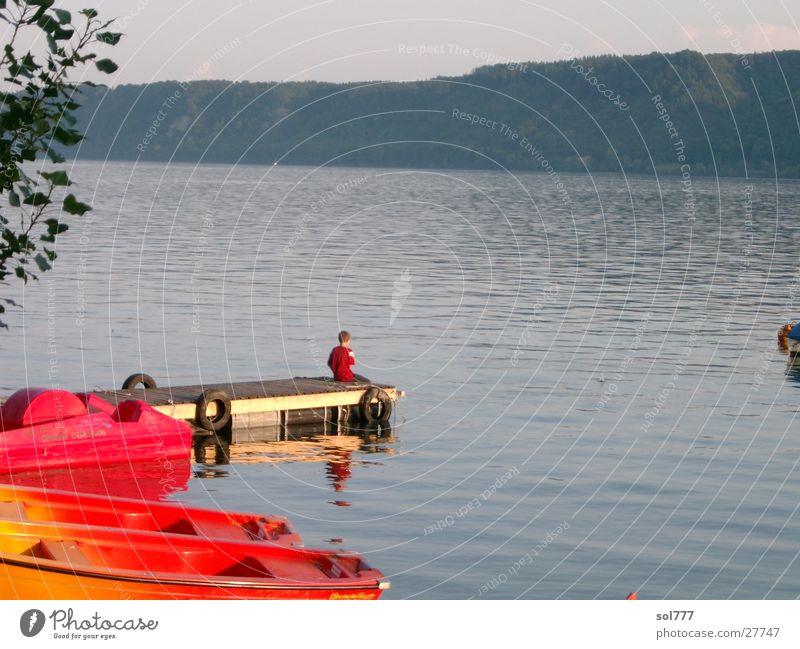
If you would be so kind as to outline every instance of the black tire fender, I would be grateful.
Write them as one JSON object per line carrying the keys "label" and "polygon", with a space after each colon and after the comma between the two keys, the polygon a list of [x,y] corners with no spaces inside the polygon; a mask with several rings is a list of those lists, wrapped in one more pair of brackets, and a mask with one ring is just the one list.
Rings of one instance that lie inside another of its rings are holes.
{"label": "black tire fender", "polygon": [[140,384],[146,389],[153,389],[157,387],[156,381],[149,375],[144,373],[137,373],[131,375],[126,378],[122,385],[122,390],[130,390],[136,387]]}
{"label": "black tire fender", "polygon": [[[374,421],[381,423],[385,423],[389,421],[392,413],[393,406],[391,398],[387,392],[374,386],[367,389],[362,398],[359,404],[359,413],[362,420],[368,423]],[[373,406],[372,401],[378,399],[377,414],[373,412]]]}
{"label": "black tire fender", "polygon": [[[217,389],[207,389],[196,399],[195,423],[206,430],[217,432],[222,430],[230,422],[231,416],[231,400],[229,396],[225,391]],[[217,407],[217,413],[211,418],[207,413],[208,406],[212,403],[215,403]]]}

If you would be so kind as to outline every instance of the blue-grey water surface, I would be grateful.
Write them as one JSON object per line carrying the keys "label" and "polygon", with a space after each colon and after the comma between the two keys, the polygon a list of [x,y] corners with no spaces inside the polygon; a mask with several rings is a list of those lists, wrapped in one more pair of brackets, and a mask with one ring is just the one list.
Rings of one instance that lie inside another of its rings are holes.
{"label": "blue-grey water surface", "polygon": [[393,438],[353,447],[349,478],[334,480],[324,462],[238,463],[219,468],[218,479],[194,477],[180,499],[224,508],[281,513],[291,518],[309,546],[342,547],[363,553],[392,580],[391,598],[621,598],[634,589],[643,598],[796,598],[800,574],[799,372],[776,348],[777,327],[797,316],[800,183],[693,178],[689,188],[676,179],[646,180],[625,177],[337,168],[101,164],[77,164],[78,196],[95,206],[59,240],[57,266],[37,283],[6,288],[25,308],[8,314],[3,340],[2,394],[24,385],[58,385],[78,389],[114,386],[141,368],[165,385],[321,375],[338,329],[350,329],[359,372],[407,392],[394,415]]}

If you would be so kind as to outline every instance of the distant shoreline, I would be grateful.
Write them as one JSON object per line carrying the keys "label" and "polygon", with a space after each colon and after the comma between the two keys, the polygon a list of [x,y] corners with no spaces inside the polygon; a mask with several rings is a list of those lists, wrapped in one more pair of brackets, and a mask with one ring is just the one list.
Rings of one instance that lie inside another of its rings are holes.
{"label": "distant shoreline", "polygon": [[325,83],[321,82],[258,83],[218,81],[171,82],[86,88],[77,118],[87,137],[71,156],[81,160],[100,160],[272,165],[276,160],[282,165],[481,170],[544,171],[551,175],[579,172],[701,177],[772,178],[800,179],[800,108],[791,92],[800,86],[800,51],[791,50],[743,56],[739,54],[701,54],[687,50],[670,54],[582,57],[551,63],[508,63],[481,67],[466,75],[408,82]]}
{"label": "distant shoreline", "polygon": [[[96,159],[88,158],[67,158],[66,162],[72,164],[88,163],[122,165],[202,167],[221,167],[230,168],[238,166],[273,168],[300,168],[372,170],[435,172],[449,171],[522,175],[547,176],[545,172],[527,169],[518,169],[438,167],[405,167],[383,166],[342,165],[284,164],[275,165],[255,162],[222,162],[200,161],[196,162],[177,160],[167,161],[153,160]],[[656,175],[636,172],[608,171],[569,171],[559,172],[566,177],[581,177],[589,175],[596,177],[605,177],[618,176],[633,180],[680,179],[681,175],[679,170],[671,172],[659,170]],[[752,181],[756,183],[775,182],[800,182],[800,177],[751,176],[713,175],[695,174],[696,179],[738,182]]]}

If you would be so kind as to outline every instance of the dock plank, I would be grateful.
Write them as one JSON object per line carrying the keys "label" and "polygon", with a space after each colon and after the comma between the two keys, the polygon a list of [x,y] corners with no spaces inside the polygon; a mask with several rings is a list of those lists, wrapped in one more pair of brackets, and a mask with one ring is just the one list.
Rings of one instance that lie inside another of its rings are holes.
{"label": "dock plank", "polygon": [[313,377],[297,377],[290,379],[283,379],[203,384],[184,386],[171,386],[146,389],[138,388],[127,390],[102,390],[94,392],[100,397],[114,404],[130,399],[141,399],[165,414],[181,419],[194,419],[195,402],[205,389],[222,390],[231,397],[231,414],[245,414],[344,406],[358,404],[366,389],[373,385],[386,391],[393,401],[403,394],[393,386],[358,382],[344,383]]}

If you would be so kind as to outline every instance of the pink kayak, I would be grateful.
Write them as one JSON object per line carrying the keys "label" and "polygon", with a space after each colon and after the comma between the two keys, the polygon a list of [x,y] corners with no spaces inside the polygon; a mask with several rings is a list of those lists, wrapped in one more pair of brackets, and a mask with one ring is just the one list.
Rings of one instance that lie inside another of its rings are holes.
{"label": "pink kayak", "polygon": [[61,467],[98,466],[119,462],[165,461],[171,458],[189,458],[192,439],[191,429],[187,424],[160,413],[143,401],[131,400],[122,402],[116,407],[93,394],[76,394],[58,389],[29,388],[17,391],[0,408],[0,474]]}

